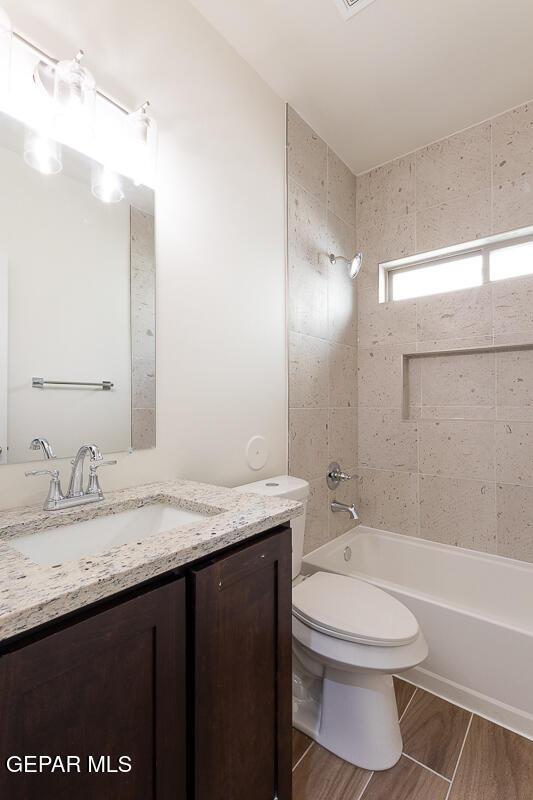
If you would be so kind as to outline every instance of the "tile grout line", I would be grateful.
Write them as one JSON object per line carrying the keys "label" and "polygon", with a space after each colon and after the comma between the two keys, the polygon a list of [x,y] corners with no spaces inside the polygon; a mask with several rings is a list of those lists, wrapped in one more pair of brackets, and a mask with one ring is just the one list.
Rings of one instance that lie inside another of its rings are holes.
{"label": "tile grout line", "polygon": [[401,723],[415,696],[418,690],[418,687],[414,687],[414,690],[404,710],[399,718],[399,723]]}
{"label": "tile grout line", "polygon": [[311,742],[308,746],[304,752],[292,768],[292,772],[296,771],[295,770],[300,764],[309,752],[313,746],[314,742],[315,741],[311,741]]}
{"label": "tile grout line", "polygon": [[452,779],[448,778],[445,776],[435,771],[435,770],[412,757],[405,752],[402,752],[402,756],[403,756],[414,763],[438,777],[446,781],[451,785]]}
{"label": "tile grout line", "polygon": [[449,800],[454,781],[458,770],[466,743],[471,727],[473,720],[474,715],[472,712],[467,728],[460,751],[458,759],[454,769],[447,794],[445,800]]}
{"label": "tile grout line", "polygon": [[372,771],[369,776],[361,792],[354,800],[362,800],[365,793],[375,773],[376,772]]}

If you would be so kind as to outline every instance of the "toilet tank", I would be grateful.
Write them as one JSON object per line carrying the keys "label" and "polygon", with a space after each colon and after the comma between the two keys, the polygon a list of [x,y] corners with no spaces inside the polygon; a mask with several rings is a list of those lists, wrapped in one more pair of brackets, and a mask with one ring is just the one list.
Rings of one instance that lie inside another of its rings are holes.
{"label": "toilet tank", "polygon": [[307,481],[291,476],[282,475],[236,487],[236,490],[270,496],[277,496],[301,502],[304,507],[304,513],[290,521],[292,536],[292,575],[293,579],[299,574],[302,562],[307,504],[309,493],[309,485]]}

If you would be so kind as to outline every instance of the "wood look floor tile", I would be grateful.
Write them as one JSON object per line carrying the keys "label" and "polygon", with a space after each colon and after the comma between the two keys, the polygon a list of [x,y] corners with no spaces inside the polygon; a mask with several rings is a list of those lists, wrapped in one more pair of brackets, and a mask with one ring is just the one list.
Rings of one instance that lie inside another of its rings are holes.
{"label": "wood look floor tile", "polygon": [[398,716],[401,717],[413,695],[416,689],[414,686],[396,677],[393,677],[394,687],[398,711]]}
{"label": "wood look floor tile", "polygon": [[458,760],[471,715],[466,711],[422,690],[418,690],[401,723],[401,727],[405,753],[445,777],[451,779]]}
{"label": "wood look floor tile", "polygon": [[315,744],[293,772],[293,800],[358,800],[368,780],[370,773],[346,762],[319,746]]}
{"label": "wood look floor tile", "polygon": [[445,779],[430,772],[425,768],[402,756],[397,764],[389,770],[374,773],[365,791],[362,796],[361,800],[445,800],[450,785]]}
{"label": "wood look floor tile", "polygon": [[293,768],[300,759],[308,748],[312,743],[312,739],[307,736],[295,728],[293,728],[292,737],[292,764]]}
{"label": "wood look floor tile", "polygon": [[449,800],[531,800],[533,796],[533,742],[481,718],[474,716],[451,792]]}

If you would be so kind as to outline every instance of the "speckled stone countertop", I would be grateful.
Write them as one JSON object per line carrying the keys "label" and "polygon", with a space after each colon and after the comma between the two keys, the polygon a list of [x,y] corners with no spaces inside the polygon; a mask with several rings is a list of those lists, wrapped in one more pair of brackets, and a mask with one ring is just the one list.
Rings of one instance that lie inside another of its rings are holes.
{"label": "speckled stone countertop", "polygon": [[[0,512],[0,642],[4,640],[123,590],[263,532],[302,513],[303,509],[300,503],[277,498],[248,494],[232,489],[180,480],[169,483],[156,483],[108,493],[104,502],[46,513],[40,507],[26,507]],[[61,526],[141,507],[152,503],[165,503],[192,511],[206,513],[210,516],[163,533],[118,546],[100,554],[51,566],[40,566],[10,547],[10,538],[31,533],[35,534]]]}

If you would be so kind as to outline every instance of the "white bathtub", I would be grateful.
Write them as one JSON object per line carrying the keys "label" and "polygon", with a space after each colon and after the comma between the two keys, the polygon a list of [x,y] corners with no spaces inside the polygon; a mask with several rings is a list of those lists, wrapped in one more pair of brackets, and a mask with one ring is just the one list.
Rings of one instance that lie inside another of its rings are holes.
{"label": "white bathtub", "polygon": [[305,556],[303,569],[305,573],[321,570],[355,576],[379,586],[403,602],[416,616],[429,645],[430,655],[423,665],[401,676],[413,683],[533,739],[533,565],[504,558],[360,526]]}

